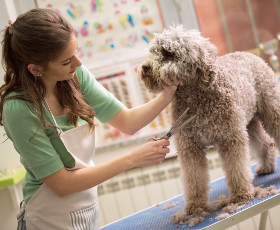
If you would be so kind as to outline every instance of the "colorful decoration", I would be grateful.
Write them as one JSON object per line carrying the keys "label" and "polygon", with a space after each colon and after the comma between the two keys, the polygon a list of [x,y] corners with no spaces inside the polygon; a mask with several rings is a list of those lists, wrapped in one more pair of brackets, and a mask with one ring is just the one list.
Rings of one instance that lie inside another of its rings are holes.
{"label": "colorful decoration", "polygon": [[91,0],[91,13],[96,12],[103,12],[104,8],[104,4],[103,0]]}
{"label": "colorful decoration", "polygon": [[142,5],[140,11],[143,17],[142,21],[143,25],[149,25],[153,24],[153,22],[152,18],[148,16],[148,8],[144,5]]}
{"label": "colorful decoration", "polygon": [[131,34],[125,38],[121,40],[121,45],[124,47],[135,47],[136,44],[138,40],[138,37],[136,33],[135,32]]}
{"label": "colorful decoration", "polygon": [[105,44],[104,44],[100,46],[100,51],[106,51],[111,50],[115,48],[115,44],[114,43],[113,38],[108,38],[105,40]]}
{"label": "colorful decoration", "polygon": [[81,47],[78,47],[77,50],[77,54],[80,59],[82,59],[84,57],[84,53]]}
{"label": "colorful decoration", "polygon": [[113,24],[111,23],[105,22],[102,24],[98,22],[95,22],[93,26],[94,26],[94,27],[97,31],[98,34],[104,33],[105,31],[109,29],[110,30],[114,29],[113,28]]}
{"label": "colorful decoration", "polygon": [[134,27],[134,25],[133,18],[131,14],[122,14],[121,16],[120,14],[119,20],[123,28],[125,29],[127,28],[127,24],[128,24],[132,27]]}
{"label": "colorful decoration", "polygon": [[144,30],[142,34],[142,39],[147,43],[149,43],[154,37],[153,33],[149,32],[148,30]]}
{"label": "colorful decoration", "polygon": [[88,36],[89,34],[88,27],[88,23],[86,20],[83,24],[83,25],[80,30],[81,35],[84,37]]}
{"label": "colorful decoration", "polygon": [[67,10],[66,10],[68,15],[72,17],[74,19],[80,18],[84,13],[84,10],[82,6],[75,6],[71,3],[69,3],[68,6]]}
{"label": "colorful decoration", "polygon": [[36,0],[38,7],[43,8],[47,8],[60,14],[66,18],[73,26],[79,48],[77,48],[77,54],[86,65],[98,66],[108,61],[123,58],[124,60],[133,58],[139,54],[140,55],[146,51],[146,46],[154,36],[149,32],[161,32],[163,28],[158,1],[159,0],[80,0],[82,1],[61,0],[57,1],[53,0]]}
{"label": "colorful decoration", "polygon": [[77,49],[77,53],[79,58],[83,58],[85,57],[90,58],[92,57],[93,43],[91,40],[87,40],[84,45],[83,47],[78,47]]}
{"label": "colorful decoration", "polygon": [[87,40],[85,46],[85,51],[87,55],[88,58],[91,58],[92,56],[93,42],[91,40]]}

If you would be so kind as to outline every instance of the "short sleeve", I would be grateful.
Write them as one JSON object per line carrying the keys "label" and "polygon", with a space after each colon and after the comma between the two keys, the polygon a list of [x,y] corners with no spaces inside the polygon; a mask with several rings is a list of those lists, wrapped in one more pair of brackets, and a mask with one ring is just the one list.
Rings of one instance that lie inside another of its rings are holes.
{"label": "short sleeve", "polygon": [[36,179],[41,179],[56,172],[64,167],[64,166],[59,156],[53,147],[50,141],[48,136],[45,134],[43,125],[41,125],[40,121],[37,114],[33,111],[28,103],[21,100],[12,99],[5,101],[3,109],[3,123],[6,133],[9,138],[13,143],[15,150],[20,154],[20,158],[21,162],[29,172],[33,174]]}
{"label": "short sleeve", "polygon": [[103,123],[108,121],[119,112],[124,105],[118,100],[114,97],[114,95],[106,90],[95,78],[89,71],[85,66],[81,66],[79,67],[78,67],[76,72],[80,81],[81,86],[83,95],[84,96],[87,103],[95,109],[96,117],[99,121],[103,122]]}

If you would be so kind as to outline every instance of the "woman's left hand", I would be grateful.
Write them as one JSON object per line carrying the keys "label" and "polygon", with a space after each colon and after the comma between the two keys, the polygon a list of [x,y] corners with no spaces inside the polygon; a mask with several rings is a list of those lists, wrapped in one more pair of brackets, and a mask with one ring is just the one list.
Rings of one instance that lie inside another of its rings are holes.
{"label": "woman's left hand", "polygon": [[170,103],[171,102],[176,91],[179,84],[179,82],[176,76],[175,75],[170,79],[172,80],[167,80],[169,81],[165,83],[168,85],[163,87],[163,93],[162,91],[163,96],[168,103]]}

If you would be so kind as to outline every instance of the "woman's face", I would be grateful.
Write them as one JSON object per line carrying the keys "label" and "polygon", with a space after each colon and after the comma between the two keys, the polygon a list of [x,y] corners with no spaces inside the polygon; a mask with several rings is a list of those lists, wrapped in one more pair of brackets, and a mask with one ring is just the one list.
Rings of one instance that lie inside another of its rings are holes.
{"label": "woman's face", "polygon": [[77,67],[81,66],[82,64],[81,60],[77,57],[77,49],[76,38],[74,34],[73,34],[70,40],[68,45],[58,58],[50,62],[49,63],[47,69],[44,69],[42,74],[42,78],[43,82],[47,85],[52,82],[56,83],[58,81],[68,80],[72,78],[73,78],[75,72]]}

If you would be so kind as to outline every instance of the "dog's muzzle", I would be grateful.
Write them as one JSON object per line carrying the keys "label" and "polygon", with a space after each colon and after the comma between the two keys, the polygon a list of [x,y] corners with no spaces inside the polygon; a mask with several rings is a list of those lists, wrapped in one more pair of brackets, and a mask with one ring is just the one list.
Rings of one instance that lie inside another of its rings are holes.
{"label": "dog's muzzle", "polygon": [[144,72],[145,73],[149,71],[151,67],[149,66],[151,65],[142,65],[142,68]]}

